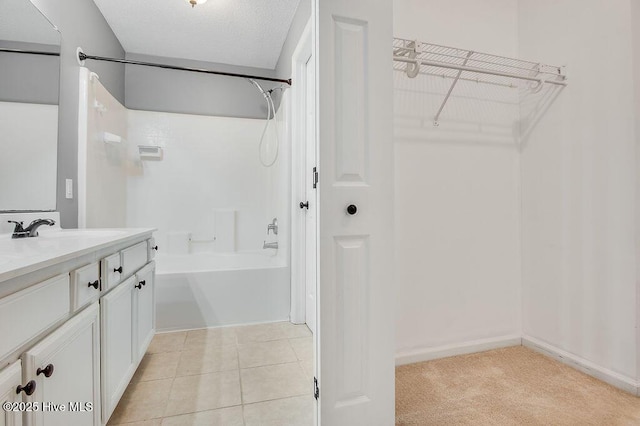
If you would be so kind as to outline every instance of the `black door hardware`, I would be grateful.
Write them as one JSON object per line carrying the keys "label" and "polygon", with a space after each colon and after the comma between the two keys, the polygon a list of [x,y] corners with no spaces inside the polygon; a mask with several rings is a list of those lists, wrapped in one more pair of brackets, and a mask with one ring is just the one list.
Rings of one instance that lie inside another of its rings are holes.
{"label": "black door hardware", "polygon": [[54,371],[54,365],[52,364],[48,364],[44,369],[40,368],[37,369],[37,375],[44,374],[45,377],[51,377]]}
{"label": "black door hardware", "polygon": [[35,380],[30,380],[27,384],[23,386],[19,385],[16,389],[16,394],[20,394],[22,392],[29,396],[33,394],[34,393],[36,388],[36,384]]}

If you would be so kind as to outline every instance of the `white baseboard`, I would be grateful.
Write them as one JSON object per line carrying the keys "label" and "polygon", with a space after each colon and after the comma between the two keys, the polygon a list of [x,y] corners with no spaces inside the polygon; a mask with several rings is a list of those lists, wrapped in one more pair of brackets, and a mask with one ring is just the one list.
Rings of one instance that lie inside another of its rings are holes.
{"label": "white baseboard", "polygon": [[552,345],[529,336],[522,336],[522,345],[543,354],[551,357],[567,365],[593,377],[632,394],[640,397],[640,383],[633,379],[597,365],[592,362],[558,348]]}
{"label": "white baseboard", "polygon": [[467,342],[456,344],[427,348],[421,348],[408,351],[400,352],[396,354],[396,366],[408,364],[461,355],[480,352],[507,347],[522,345],[522,338],[518,335],[504,336]]}

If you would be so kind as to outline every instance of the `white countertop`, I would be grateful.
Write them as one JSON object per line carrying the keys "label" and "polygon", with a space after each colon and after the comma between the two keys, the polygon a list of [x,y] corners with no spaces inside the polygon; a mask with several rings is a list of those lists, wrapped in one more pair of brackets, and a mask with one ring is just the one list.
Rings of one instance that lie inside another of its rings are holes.
{"label": "white countertop", "polygon": [[39,237],[15,239],[11,239],[11,234],[0,234],[0,282],[4,281],[96,251],[109,246],[132,240],[140,239],[146,235],[150,235],[156,229],[152,228],[112,229],[66,229],[39,227]]}

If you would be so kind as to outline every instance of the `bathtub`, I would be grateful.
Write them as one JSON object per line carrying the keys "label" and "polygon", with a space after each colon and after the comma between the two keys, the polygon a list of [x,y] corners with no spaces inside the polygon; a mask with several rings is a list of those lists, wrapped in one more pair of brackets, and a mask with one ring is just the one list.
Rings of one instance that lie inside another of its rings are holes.
{"label": "bathtub", "polygon": [[266,252],[230,253],[198,253],[186,255],[157,255],[156,260],[156,331],[185,330],[221,326],[288,320],[290,312],[290,270],[282,260]]}

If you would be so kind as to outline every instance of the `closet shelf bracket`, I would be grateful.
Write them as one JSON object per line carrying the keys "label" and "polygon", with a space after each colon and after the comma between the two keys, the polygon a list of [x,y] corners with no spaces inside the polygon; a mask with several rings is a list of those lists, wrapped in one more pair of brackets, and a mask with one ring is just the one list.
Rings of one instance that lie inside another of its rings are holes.
{"label": "closet shelf bracket", "polygon": [[[434,121],[434,126],[439,127],[439,119],[442,112],[462,74],[463,70],[458,70],[457,74],[452,83],[438,111],[435,116]],[[473,54],[473,52],[469,51],[462,65],[462,66],[466,66],[469,59]]]}
{"label": "closet shelf bracket", "polygon": [[541,63],[457,48],[399,38],[394,38],[393,51],[394,69],[403,72],[410,78],[416,78],[419,74],[451,79],[453,80],[440,107],[434,117],[434,125],[438,127],[440,117],[454,90],[460,81],[488,84],[509,88],[516,88],[525,83],[525,88],[535,93],[541,90],[544,86],[551,85],[563,87],[568,85],[564,67],[541,64]]}

